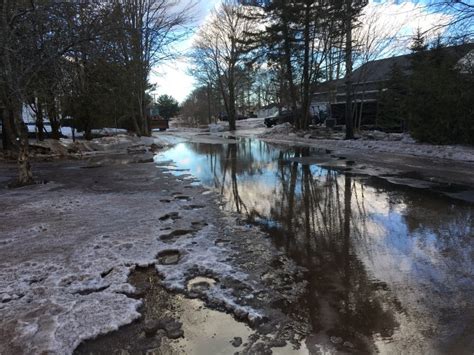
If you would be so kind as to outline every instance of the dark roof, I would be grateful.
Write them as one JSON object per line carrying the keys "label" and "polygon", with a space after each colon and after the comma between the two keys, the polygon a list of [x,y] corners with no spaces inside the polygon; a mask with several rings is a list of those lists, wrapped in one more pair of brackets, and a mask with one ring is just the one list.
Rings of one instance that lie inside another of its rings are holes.
{"label": "dark roof", "polygon": [[408,71],[410,64],[410,59],[411,55],[404,55],[388,58],[367,62],[353,72],[352,75],[353,82],[365,82],[380,81],[388,79],[390,76],[391,70],[394,65],[396,65],[403,71]]}
{"label": "dark roof", "polygon": [[[361,82],[367,82],[387,80],[390,76],[391,70],[394,65],[396,65],[403,71],[408,72],[410,67],[410,59],[413,54],[408,54],[367,62],[354,71],[352,75],[353,81],[354,83]],[[458,60],[462,58],[472,50],[474,50],[474,43],[468,43],[463,45],[444,47],[442,50],[447,52],[447,54],[454,57]]]}

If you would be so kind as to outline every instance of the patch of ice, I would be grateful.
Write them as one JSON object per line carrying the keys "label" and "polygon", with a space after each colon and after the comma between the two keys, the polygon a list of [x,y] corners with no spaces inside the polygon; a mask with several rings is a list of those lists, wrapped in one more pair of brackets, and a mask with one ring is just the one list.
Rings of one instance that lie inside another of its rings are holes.
{"label": "patch of ice", "polygon": [[[365,151],[389,153],[439,159],[445,159],[463,162],[474,162],[474,147],[457,145],[436,145],[417,143],[408,135],[404,134],[376,134],[371,137],[366,136],[361,139],[355,140],[329,139],[324,139],[320,138],[311,140],[311,146],[319,147],[327,149],[351,149],[359,151]],[[293,144],[300,139],[297,135],[274,126],[263,133],[259,137],[269,141],[280,142],[288,142]]]}
{"label": "patch of ice", "polygon": [[[186,251],[185,255],[181,258],[178,264],[170,265],[156,265],[156,269],[163,276],[163,284],[170,289],[185,292],[188,286],[187,283],[190,277],[201,276],[211,276],[217,280],[226,278],[238,281],[247,285],[255,290],[255,285],[250,285],[247,281],[248,275],[227,262],[222,261],[229,255],[229,251],[222,247],[215,245],[215,240],[218,236],[218,230],[214,225],[210,224],[190,237],[177,238],[172,245],[173,249]],[[220,287],[218,282],[216,286],[204,291],[209,301],[215,302],[236,313],[245,314],[254,319],[263,317],[261,313],[255,310],[250,307],[239,305],[232,294],[233,290]],[[169,244],[162,242],[162,249],[168,248]]]}
{"label": "patch of ice", "polygon": [[92,134],[94,134],[108,136],[119,134],[126,134],[127,132],[127,130],[125,129],[113,128],[103,128],[99,129],[95,129],[91,130]]}
{"label": "patch of ice", "polygon": [[223,132],[228,130],[228,127],[225,126],[221,124],[209,124],[209,131],[212,132]]}
{"label": "patch of ice", "polygon": [[[164,284],[170,288],[185,291],[188,277],[210,275],[218,280],[231,279],[247,284],[250,289],[259,289],[259,285],[247,280],[248,274],[231,265],[226,261],[229,251],[214,244],[220,233],[218,226],[210,225],[190,235],[178,236],[172,245],[158,238],[163,232],[159,230],[167,223],[159,220],[170,208],[157,202],[161,196],[148,191],[125,193],[111,191],[97,198],[97,194],[87,189],[64,188],[64,184],[52,183],[35,187],[33,200],[30,194],[19,194],[14,190],[2,191],[2,200],[10,214],[15,214],[16,221],[0,216],[2,230],[0,241],[10,241],[0,249],[0,298],[6,302],[0,304],[0,323],[4,333],[10,335],[8,340],[0,342],[0,353],[7,353],[12,349],[20,349],[26,353],[70,354],[82,340],[113,330],[134,320],[139,316],[137,309],[141,302],[125,295],[135,292],[127,280],[135,265],[148,266],[156,263],[156,256],[160,250],[172,248],[182,251],[183,258],[175,265],[158,265],[157,269],[164,277]],[[214,287],[207,292],[208,299],[253,319],[262,315],[249,307],[239,305],[231,289]],[[174,228],[189,228],[189,220],[202,220],[202,209],[184,209],[210,197],[197,193],[192,203],[179,202],[188,218],[179,220]],[[150,174],[156,175],[156,170],[151,169]],[[21,225],[17,224],[18,220],[26,221]],[[127,214],[123,210],[123,206],[127,206]],[[144,179],[137,174],[136,179]],[[45,223],[45,214],[49,217]]]}
{"label": "patch of ice", "polygon": [[269,137],[277,135],[287,135],[292,134],[294,130],[293,126],[290,123],[286,122],[285,123],[279,124],[265,130],[266,131],[259,136],[264,137]]}

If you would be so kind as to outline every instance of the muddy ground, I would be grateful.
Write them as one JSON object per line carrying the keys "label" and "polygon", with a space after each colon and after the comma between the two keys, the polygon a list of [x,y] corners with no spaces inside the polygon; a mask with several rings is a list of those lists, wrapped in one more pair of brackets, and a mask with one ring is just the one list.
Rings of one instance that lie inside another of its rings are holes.
{"label": "muddy ground", "polygon": [[[313,318],[331,324],[344,315],[339,298],[342,291],[332,275],[326,274],[322,266],[312,271],[298,264],[270,239],[270,235],[239,215],[224,208],[225,203],[216,191],[205,187],[186,171],[179,170],[172,162],[153,160],[153,149],[157,154],[163,145],[186,140],[206,144],[236,144],[235,136],[227,133],[213,134],[202,132],[156,134],[162,144],[147,148],[120,141],[120,150],[102,151],[98,146],[72,160],[42,158],[33,164],[38,184],[11,190],[7,186],[16,174],[16,164],[1,162],[0,168],[0,354],[32,354],[41,353],[66,354],[182,354],[241,353],[246,354],[339,353],[368,353],[377,351],[373,339],[361,330],[371,317],[360,314],[362,327],[356,331],[324,330]],[[384,154],[376,155],[340,149],[323,151],[324,158],[291,158],[287,162],[316,164],[356,174],[382,177],[391,183],[418,189],[433,190],[434,185],[445,188],[442,194],[469,201],[472,184],[471,164]],[[400,308],[397,318],[405,313],[385,285],[377,280],[369,283],[388,300],[386,307]],[[319,314],[313,314],[307,299],[316,298],[329,303],[318,305]],[[307,285],[313,277],[323,286],[315,290]],[[460,343],[454,349],[466,349],[471,345]],[[422,346],[422,339],[414,339],[413,344]],[[330,313],[330,309],[335,309],[343,315]]]}
{"label": "muddy ground", "polygon": [[[16,174],[15,164],[1,164],[0,217],[1,232],[0,237],[0,354],[47,353],[70,354],[82,343],[77,353],[111,353],[115,351],[145,352],[166,345],[171,353],[182,353],[186,346],[188,323],[183,312],[167,305],[198,299],[204,303],[196,310],[210,308],[232,316],[223,334],[219,328],[214,336],[221,344],[230,344],[232,351],[264,353],[275,347],[286,347],[285,354],[300,347],[299,342],[310,330],[298,308],[298,299],[304,291],[303,270],[276,249],[257,229],[240,222],[237,216],[227,214],[220,210],[215,194],[196,184],[190,175],[175,176],[169,173],[172,167],[158,167],[140,156],[114,154],[88,161],[59,161],[34,163],[34,170],[40,184],[9,190],[6,185]],[[134,321],[133,325],[102,340],[90,343],[84,341],[115,330]],[[155,333],[149,331],[147,321],[168,322],[172,326],[158,326]],[[285,310],[294,305],[294,317],[280,311],[280,304],[285,304]],[[148,312],[151,297],[155,298],[154,315]],[[195,326],[201,327],[217,318],[211,316]],[[139,276],[145,267],[149,282]],[[181,337],[185,340],[167,341]],[[237,327],[236,320],[244,322]]]}

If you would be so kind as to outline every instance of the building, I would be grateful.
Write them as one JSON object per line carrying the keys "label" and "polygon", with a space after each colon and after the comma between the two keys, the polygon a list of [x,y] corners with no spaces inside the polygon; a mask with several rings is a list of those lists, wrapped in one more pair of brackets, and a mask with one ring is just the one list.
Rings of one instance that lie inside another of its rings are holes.
{"label": "building", "polygon": [[[368,62],[364,64],[354,71],[352,75],[353,87],[353,101],[355,109],[355,116],[363,124],[368,125],[372,125],[376,124],[378,109],[378,96],[386,87],[386,83],[390,78],[393,66],[397,66],[400,70],[406,74],[410,74],[411,60],[412,53]],[[336,120],[337,124],[344,124],[345,120],[345,104],[346,100],[345,85],[345,79],[340,79],[322,83],[318,87],[312,98],[312,110],[328,110],[328,115]],[[470,43],[461,45],[443,48],[449,55],[454,56],[457,60],[460,72],[472,73],[474,66],[474,43]]]}

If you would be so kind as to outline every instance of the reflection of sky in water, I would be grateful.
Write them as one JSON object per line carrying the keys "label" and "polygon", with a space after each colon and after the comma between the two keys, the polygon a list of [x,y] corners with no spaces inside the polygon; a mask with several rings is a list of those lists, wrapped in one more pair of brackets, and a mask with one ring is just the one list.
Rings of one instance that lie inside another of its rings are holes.
{"label": "reflection of sky in water", "polygon": [[[448,334],[454,331],[443,328],[463,328],[462,324],[443,324],[443,312],[465,312],[464,317],[470,322],[474,321],[472,297],[474,297],[473,280],[474,261],[472,208],[468,206],[453,206],[451,202],[423,192],[413,191],[400,191],[393,187],[371,185],[369,181],[362,178],[351,178],[351,189],[350,242],[356,258],[361,261],[368,279],[384,281],[404,308],[404,313],[396,316],[399,323],[398,335],[401,343],[379,345],[386,351],[399,351],[410,349],[410,343],[414,339],[423,339],[423,345],[420,351],[429,351],[436,348],[435,341],[426,339],[426,332]],[[289,224],[285,219],[286,212],[294,215],[295,234],[292,242],[301,250],[308,247],[299,235],[302,225],[305,190],[302,165],[298,164],[294,183],[295,211],[288,211],[287,192],[293,164],[284,159],[293,157],[292,152],[283,151],[283,160],[279,161],[280,151],[258,141],[245,140],[232,150],[226,145],[207,145],[179,144],[156,157],[156,162],[173,160],[179,169],[187,169],[205,185],[219,189],[228,202],[227,208],[236,210],[236,204],[242,203],[240,211],[254,216],[253,220],[272,228],[284,228]],[[312,203],[316,205],[311,212],[312,234],[316,239],[320,234],[325,238],[329,238],[337,249],[342,228],[344,196],[344,175],[311,164],[309,171]],[[336,223],[331,231],[334,235],[324,235],[324,224]],[[318,247],[312,246],[311,253],[318,254]],[[234,198],[237,190],[240,200]],[[330,203],[337,207],[331,210]],[[235,180],[230,179],[233,171]],[[333,217],[332,222],[327,217]]]}

